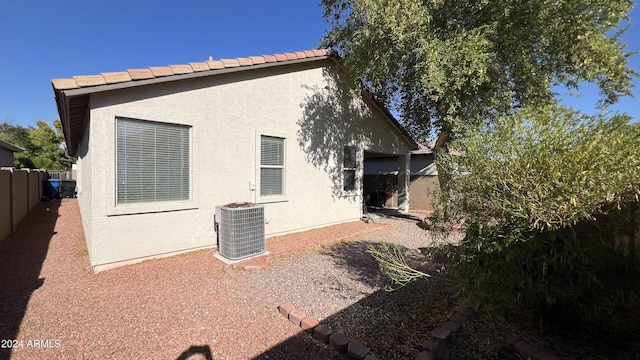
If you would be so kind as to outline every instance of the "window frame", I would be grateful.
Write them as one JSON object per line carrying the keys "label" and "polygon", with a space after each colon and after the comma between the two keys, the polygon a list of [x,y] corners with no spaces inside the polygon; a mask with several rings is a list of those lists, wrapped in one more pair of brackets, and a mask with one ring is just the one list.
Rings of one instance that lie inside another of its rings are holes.
{"label": "window frame", "polygon": [[[107,185],[107,203],[106,216],[161,212],[198,209],[197,192],[194,183],[194,165],[196,161],[193,150],[194,146],[194,128],[192,124],[184,122],[169,120],[151,120],[130,114],[112,114],[111,131],[113,135],[113,140],[111,146],[111,161],[107,160],[107,165],[105,171],[107,178],[112,177],[112,181],[111,185]],[[118,157],[117,153],[118,131],[118,119],[152,123],[160,125],[177,126],[181,126],[187,128],[188,134],[188,176],[189,198],[182,200],[152,201],[148,202],[118,203]]]}
{"label": "window frame", "polygon": [[[357,146],[349,145],[342,146],[342,191],[347,194],[352,194],[358,191],[358,167],[359,163],[358,158],[359,150]],[[353,172],[353,187],[348,189],[346,185],[347,180],[346,173],[349,172]],[[354,165],[355,166],[347,166],[346,162],[347,160],[346,154],[349,149],[353,155],[351,155]]]}
{"label": "window frame", "polygon": [[[287,150],[287,137],[281,134],[271,132],[265,133],[258,131],[256,133],[256,182],[255,193],[256,203],[264,203],[283,202],[288,201],[287,188],[288,161]],[[262,138],[265,137],[281,139],[283,144],[282,165],[262,165]],[[268,169],[282,169],[282,194],[261,195],[262,188],[261,176],[263,168]]]}

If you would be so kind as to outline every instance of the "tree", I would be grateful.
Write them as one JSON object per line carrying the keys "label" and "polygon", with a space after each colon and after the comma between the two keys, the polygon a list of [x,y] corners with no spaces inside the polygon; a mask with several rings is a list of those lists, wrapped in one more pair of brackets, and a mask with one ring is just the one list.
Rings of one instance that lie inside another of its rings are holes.
{"label": "tree", "polygon": [[[36,120],[37,128],[30,130],[29,137],[35,149],[32,159],[35,166],[42,169],[63,169],[67,168],[73,163],[73,159],[66,155],[65,149],[61,146],[65,140],[61,132],[56,132],[47,122],[40,120]],[[59,129],[61,125],[59,120],[55,120],[54,125]]]}
{"label": "tree", "polygon": [[75,162],[74,158],[69,156],[63,146],[64,142],[64,138],[62,134],[61,124],[59,120],[54,120],[55,131],[46,121],[38,120],[36,122],[37,127],[23,127],[19,125],[12,125],[6,122],[0,123],[0,138],[24,149],[26,151],[14,153],[14,158],[15,166],[19,168],[35,168],[51,170],[68,169]]}
{"label": "tree", "polygon": [[398,112],[408,129],[420,138],[438,132],[435,150],[436,158],[450,138],[463,135],[465,129],[494,120],[519,108],[548,103],[554,99],[553,87],[558,84],[577,89],[582,82],[593,82],[599,86],[601,93],[601,106],[616,102],[620,96],[630,95],[632,77],[638,75],[626,65],[631,53],[626,53],[619,37],[625,31],[620,22],[627,19],[633,0],[600,0],[486,1],[468,0],[452,1],[430,0],[322,0],[325,20],[333,27],[326,35],[322,45],[337,49],[353,89],[364,82],[382,102]]}

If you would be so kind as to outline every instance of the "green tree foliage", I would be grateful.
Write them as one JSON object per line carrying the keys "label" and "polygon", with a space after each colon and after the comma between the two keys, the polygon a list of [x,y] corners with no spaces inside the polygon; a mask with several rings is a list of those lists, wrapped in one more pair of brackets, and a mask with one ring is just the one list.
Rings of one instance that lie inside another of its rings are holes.
{"label": "green tree foliage", "polygon": [[58,120],[54,120],[54,125],[55,129],[51,127],[49,123],[41,120],[36,120],[36,127],[23,127],[19,125],[13,125],[6,122],[0,123],[0,139],[4,140],[26,150],[25,151],[14,153],[14,159],[15,167],[20,168],[35,168],[53,170],[68,169],[76,160],[72,157],[68,156],[64,147],[64,139],[61,127],[61,122]]}
{"label": "green tree foliage", "polygon": [[620,22],[628,19],[628,14],[634,3],[630,0],[591,0],[491,1],[463,0],[457,1],[425,0],[322,0],[325,19],[333,26],[325,37],[323,45],[337,49],[354,88],[363,80],[381,100],[398,111],[408,128],[420,137],[439,131],[436,154],[451,136],[456,136],[458,124],[478,124],[495,119],[518,108],[547,103],[553,99],[553,85],[562,85],[577,89],[581,82],[591,82],[598,85],[602,95],[601,105],[617,102],[620,96],[629,95],[632,77],[637,74],[626,64],[631,53],[626,53],[618,37],[625,31]]}
{"label": "green tree foliage", "polygon": [[[464,295],[477,299],[494,310],[506,311],[517,306],[540,318],[565,321],[596,321],[612,330],[632,329],[636,320],[621,310],[640,305],[640,254],[633,248],[640,226],[640,125],[630,123],[627,115],[587,116],[570,109],[548,105],[524,109],[515,115],[498,118],[491,125],[469,131],[469,136],[453,140],[451,144],[457,151],[441,155],[440,161],[449,186],[437,193],[436,211],[432,219],[439,227],[463,220],[465,237],[460,244],[440,247],[435,253],[448,255],[452,260],[447,269]],[[396,285],[402,286],[415,279],[431,275],[410,268],[401,250],[394,246],[368,249]]]}
{"label": "green tree foliage", "polygon": [[571,109],[553,106],[522,110],[514,116],[502,118],[486,127],[452,143],[460,153],[443,155],[441,159],[445,173],[451,180],[450,190],[455,198],[448,201],[451,216],[471,217],[475,223],[501,227],[516,222],[527,230],[554,230],[574,225],[583,220],[593,220],[595,216],[615,208],[619,208],[632,197],[636,202],[640,191],[640,133],[637,125],[631,125],[627,115],[614,115],[608,119],[603,116],[588,116]]}
{"label": "green tree foliage", "polygon": [[[397,111],[410,131],[419,138],[438,132],[435,151],[442,189],[438,214],[443,222],[457,216],[465,220],[467,235],[462,245],[451,249],[456,262],[453,269],[466,293],[507,305],[519,304],[546,311],[575,309],[574,314],[598,316],[600,309],[613,309],[636,290],[626,276],[638,270],[631,257],[622,257],[612,244],[614,231],[630,216],[635,219],[638,206],[638,127],[629,125],[625,115],[589,117],[555,106],[554,88],[561,85],[577,91],[583,82],[596,83],[601,93],[599,105],[603,108],[630,94],[631,79],[638,74],[627,65],[629,54],[620,40],[633,0],[450,1],[432,0],[322,0],[325,18],[332,26],[322,43],[337,50],[352,88],[357,88],[363,81],[383,103]],[[401,285],[421,274],[405,271],[403,255],[395,248],[370,249],[385,271]],[[440,153],[449,142],[457,155]],[[616,289],[606,292],[607,285]]]}
{"label": "green tree foliage", "polygon": [[460,219],[465,221],[466,237],[460,246],[449,248],[455,259],[452,270],[465,293],[500,307],[519,305],[532,309],[537,314],[602,320],[621,305],[628,305],[639,293],[640,257],[633,253],[633,244],[615,244],[621,233],[638,231],[640,215],[640,126],[630,124],[627,115],[585,116],[573,110],[551,106],[523,110],[514,116],[500,118],[490,125],[452,142],[459,154],[444,154],[440,160],[449,182],[448,190],[440,192],[438,209],[435,218],[439,223]]}

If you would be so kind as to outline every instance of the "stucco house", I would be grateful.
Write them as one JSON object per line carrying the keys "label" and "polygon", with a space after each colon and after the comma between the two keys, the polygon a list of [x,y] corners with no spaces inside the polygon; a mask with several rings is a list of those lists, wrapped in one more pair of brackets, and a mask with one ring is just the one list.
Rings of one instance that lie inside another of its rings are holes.
{"label": "stucco house", "polygon": [[0,167],[14,167],[14,152],[18,152],[25,150],[4,141],[0,140]]}
{"label": "stucco house", "polygon": [[[78,156],[77,193],[91,265],[98,271],[125,264],[215,246],[214,217],[216,206],[239,201],[263,204],[266,237],[357,220],[362,216],[363,190],[363,163],[366,158],[382,154],[397,157],[408,175],[410,152],[418,146],[400,125],[365,91],[355,99],[341,81],[339,60],[326,49],[208,61],[51,80],[69,153]],[[401,208],[408,209],[408,176],[400,180]]]}

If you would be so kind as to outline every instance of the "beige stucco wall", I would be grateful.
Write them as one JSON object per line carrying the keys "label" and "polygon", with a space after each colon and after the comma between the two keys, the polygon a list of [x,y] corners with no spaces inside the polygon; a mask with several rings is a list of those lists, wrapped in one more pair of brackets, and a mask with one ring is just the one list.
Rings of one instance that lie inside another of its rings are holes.
{"label": "beige stucco wall", "polygon": [[40,171],[37,170],[33,170],[28,173],[28,206],[29,212],[34,208],[41,199],[42,182],[38,180],[40,180]]}
{"label": "beige stucco wall", "polygon": [[411,197],[410,209],[429,211],[434,211],[433,196],[432,194],[439,188],[439,181],[437,176],[418,175],[416,176],[411,176],[411,181],[409,186]]}
{"label": "beige stucco wall", "polygon": [[0,169],[0,241],[16,229],[19,224],[40,201],[42,193],[42,181],[45,177],[45,172],[40,170],[5,168],[6,169]]}
{"label": "beige stucco wall", "polygon": [[12,230],[11,207],[11,170],[5,169],[0,169],[0,242],[4,239],[10,234]]}
{"label": "beige stucco wall", "polygon": [[[93,256],[93,243],[92,220],[94,211],[92,205],[92,178],[93,174],[104,176],[104,170],[92,167],[92,155],[93,151],[90,152],[88,147],[90,136],[90,131],[93,122],[88,120],[84,129],[82,138],[79,142],[77,154],[78,154],[77,165],[77,180],[76,187],[78,203],[81,211],[82,223],[84,231],[91,263],[95,263]],[[91,134],[94,138],[102,135],[96,134]]]}
{"label": "beige stucco wall", "polygon": [[13,226],[14,230],[20,222],[27,216],[29,210],[28,203],[29,205],[28,194],[28,180],[29,170],[21,169],[17,169],[13,171],[12,188]]}
{"label": "beige stucco wall", "polygon": [[[274,235],[359,219],[361,215],[361,187],[350,193],[342,192],[342,153],[344,145],[357,146],[359,150],[359,180],[362,176],[363,150],[399,154],[409,152],[408,145],[400,139],[377,110],[371,110],[363,101],[349,102],[346,92],[330,72],[304,65],[247,72],[96,94],[91,97],[90,125],[81,143],[78,182],[78,194],[92,264],[99,269],[109,267],[114,263],[215,245],[214,218],[215,206],[233,202],[255,201],[265,205],[266,234]],[[191,126],[192,184],[192,200],[162,206],[115,206],[115,132],[116,116],[180,124]],[[259,170],[258,157],[260,134],[285,138],[285,197],[263,198],[259,196]]]}

